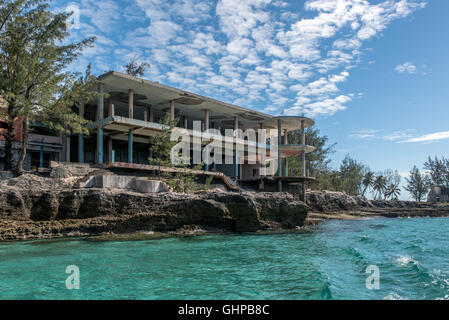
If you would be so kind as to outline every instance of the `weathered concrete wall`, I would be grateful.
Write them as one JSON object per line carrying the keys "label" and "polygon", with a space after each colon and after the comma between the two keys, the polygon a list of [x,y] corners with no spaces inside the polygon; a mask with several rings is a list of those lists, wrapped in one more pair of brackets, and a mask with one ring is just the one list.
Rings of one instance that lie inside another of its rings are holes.
{"label": "weathered concrete wall", "polygon": [[170,188],[163,181],[155,180],[149,180],[144,178],[132,176],[104,175],[98,175],[96,176],[92,176],[87,180],[79,184],[79,188],[92,188],[115,189],[121,189],[135,191],[142,193],[148,193],[171,192]]}

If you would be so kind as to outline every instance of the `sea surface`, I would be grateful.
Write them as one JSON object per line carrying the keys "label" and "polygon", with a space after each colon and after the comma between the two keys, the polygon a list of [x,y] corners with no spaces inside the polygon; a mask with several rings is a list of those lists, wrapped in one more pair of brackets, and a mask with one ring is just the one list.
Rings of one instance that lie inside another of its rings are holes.
{"label": "sea surface", "polygon": [[[0,299],[449,299],[449,218],[389,219],[379,219],[352,221],[328,221],[297,233],[262,235],[230,235],[190,237],[128,242],[92,242],[81,239],[58,241],[37,241],[0,243]],[[68,289],[76,284],[74,269],[67,270],[67,266],[76,266],[79,271],[79,289]],[[376,279],[376,267],[380,275]]]}

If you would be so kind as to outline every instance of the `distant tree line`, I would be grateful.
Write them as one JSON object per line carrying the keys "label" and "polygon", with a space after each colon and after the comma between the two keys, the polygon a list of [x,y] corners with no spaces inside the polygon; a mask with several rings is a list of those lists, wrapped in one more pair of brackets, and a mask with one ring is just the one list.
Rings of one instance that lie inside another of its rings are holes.
{"label": "distant tree line", "polygon": [[[390,169],[380,172],[374,172],[366,165],[352,158],[348,154],[337,169],[331,167],[330,155],[336,151],[334,149],[336,144],[329,144],[327,136],[320,135],[319,129],[309,127],[306,131],[306,140],[307,144],[312,145],[317,149],[306,155],[308,175],[316,177],[316,181],[309,186],[315,190],[324,190],[344,192],[350,195],[366,197],[370,192],[374,199],[393,200],[397,200],[401,193],[401,176],[397,170]],[[443,186],[449,188],[449,159],[435,157],[433,160],[430,156],[424,165],[425,173],[420,171],[416,166],[409,172],[409,177],[405,178],[406,182],[405,190],[418,202],[425,200],[432,185]],[[289,175],[302,175],[302,166],[299,156],[288,158]],[[289,143],[300,143],[300,131],[294,131],[289,133]]]}
{"label": "distant tree line", "polygon": [[[314,151],[306,155],[308,175],[316,177],[316,181],[310,185],[311,188],[317,190],[324,190],[344,192],[350,195],[357,196],[365,196],[370,192],[374,193],[374,199],[388,199],[393,200],[399,197],[401,191],[400,187],[401,179],[399,172],[391,169],[376,173],[367,166],[347,155],[338,168],[335,169],[330,166],[331,161],[330,155],[336,151],[334,149],[336,144],[328,144],[328,137],[321,135],[319,129],[309,127],[306,131],[306,143],[315,147]],[[288,158],[289,175],[302,175],[302,165],[299,156]],[[296,144],[300,144],[300,131],[294,131],[289,133],[289,143]]]}
{"label": "distant tree line", "polygon": [[417,202],[424,200],[426,196],[429,191],[431,186],[440,186],[444,187],[449,188],[449,159],[442,157],[440,160],[438,157],[432,158],[429,156],[427,160],[424,164],[424,169],[427,173],[421,173],[417,166],[414,166],[410,172],[410,176],[406,179],[407,185],[405,188],[413,197]]}

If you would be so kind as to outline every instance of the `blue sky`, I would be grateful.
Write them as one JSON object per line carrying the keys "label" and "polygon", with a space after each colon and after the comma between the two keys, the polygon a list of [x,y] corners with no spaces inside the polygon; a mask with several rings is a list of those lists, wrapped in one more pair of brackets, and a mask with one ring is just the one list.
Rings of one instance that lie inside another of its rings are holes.
{"label": "blue sky", "polygon": [[[404,176],[416,163],[420,168],[428,155],[449,156],[449,98],[449,44],[447,40],[449,0],[308,0],[224,0],[220,1],[200,0],[114,0],[92,1],[80,0],[76,1],[54,1],[53,6],[61,11],[71,4],[80,8],[80,28],[71,30],[73,40],[93,35],[98,38],[95,47],[88,50],[73,68],[82,71],[89,62],[93,63],[94,71],[99,74],[109,70],[121,70],[124,63],[135,54],[152,65],[145,78],[249,108],[273,114],[306,115],[315,118],[322,133],[328,135],[330,142],[337,142],[337,152],[332,156],[336,167],[347,154],[365,163],[375,171],[397,168]],[[403,191],[402,199],[409,196]]]}

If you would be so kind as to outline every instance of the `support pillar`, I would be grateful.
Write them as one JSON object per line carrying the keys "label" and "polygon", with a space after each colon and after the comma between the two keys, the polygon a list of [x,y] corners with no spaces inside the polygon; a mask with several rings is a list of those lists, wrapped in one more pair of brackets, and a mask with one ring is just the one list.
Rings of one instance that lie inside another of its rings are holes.
{"label": "support pillar", "polygon": [[[302,174],[304,178],[304,180],[302,184],[302,200],[305,204],[306,200],[306,179],[305,181],[306,175],[306,150],[303,150],[302,153]],[[305,122],[303,119],[301,122],[301,144],[304,145],[306,144],[305,137]]]}
{"label": "support pillar", "polygon": [[174,121],[175,119],[175,103],[174,101],[170,101],[170,121]]}
{"label": "support pillar", "polygon": [[110,97],[108,100],[107,110],[108,112],[108,117],[111,117],[112,115],[112,100]]}
{"label": "support pillar", "polygon": [[134,91],[133,89],[129,89],[128,94],[129,92],[128,101],[128,117],[131,119],[133,119],[133,115],[134,99]]}
{"label": "support pillar", "polygon": [[113,139],[110,135],[108,138],[108,161],[109,163],[113,163],[113,161],[114,163],[112,154],[113,152]]}
{"label": "support pillar", "polygon": [[44,164],[44,155],[43,146],[40,147],[39,160],[39,168],[43,168]]}
{"label": "support pillar", "polygon": [[128,133],[128,163],[133,163],[133,133],[131,129],[130,129]]}
{"label": "support pillar", "polygon": [[[260,165],[260,175],[262,180],[261,181],[261,188],[263,191],[264,185],[264,179],[267,174],[266,169],[266,164],[265,160],[267,151],[265,145],[266,147],[266,140],[265,141],[261,141],[262,137],[263,136],[266,138],[266,133],[265,135],[261,135],[257,134],[257,140],[258,148],[262,148],[262,152],[258,150],[258,154],[260,155],[259,159]],[[263,123],[260,123],[259,128],[261,130],[263,130]]]}
{"label": "support pillar", "polygon": [[203,110],[205,111],[205,128],[204,128],[206,132],[209,128],[210,123],[209,118],[209,110],[205,109],[207,110]]}
{"label": "support pillar", "polygon": [[[282,177],[282,152],[281,148],[282,142],[282,123],[281,119],[278,119],[278,176],[281,177]],[[282,181],[280,178],[278,181],[278,186],[279,192],[282,192]]]}
{"label": "support pillar", "polygon": [[[287,177],[289,176],[288,169],[288,159],[287,156],[284,160],[284,176]],[[288,133],[287,129],[284,129],[284,139],[283,144],[286,145],[288,144]]]}
{"label": "support pillar", "polygon": [[154,121],[153,118],[153,114],[152,107],[151,104],[148,108],[148,120],[149,122],[153,122]]}
{"label": "support pillar", "polygon": [[[234,168],[236,183],[237,183],[239,175],[239,171],[238,158],[239,157],[237,149],[237,142],[235,145],[235,157]],[[237,130],[239,129],[238,120],[238,116],[236,116],[235,119],[234,127],[235,133],[234,135],[237,140],[239,137],[237,134]]]}
{"label": "support pillar", "polygon": [[185,129],[188,129],[188,120],[186,116],[183,116],[183,125]]}
{"label": "support pillar", "polygon": [[[104,116],[104,96],[102,95],[98,98],[97,109],[97,164],[103,164],[103,132],[102,123]],[[104,88],[104,84],[100,84],[99,87],[99,93],[103,93]]]}
{"label": "support pillar", "polygon": [[[80,163],[84,163],[84,136],[83,134],[79,134],[78,145],[78,162]],[[84,118],[85,105],[82,101],[80,104],[79,111],[79,116],[83,118]]]}
{"label": "support pillar", "polygon": [[[209,128],[209,110],[206,109],[205,112],[204,132],[205,130],[206,132]],[[205,171],[209,171],[209,165],[207,162],[205,165]],[[208,154],[208,147],[206,144],[206,154]]]}
{"label": "support pillar", "polygon": [[70,155],[71,148],[71,144],[70,137],[68,134],[66,137],[66,151],[65,149],[66,153],[65,158],[66,158],[66,162],[70,162],[71,160],[71,153]]}

